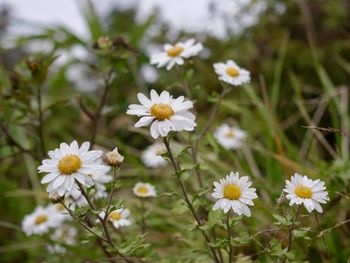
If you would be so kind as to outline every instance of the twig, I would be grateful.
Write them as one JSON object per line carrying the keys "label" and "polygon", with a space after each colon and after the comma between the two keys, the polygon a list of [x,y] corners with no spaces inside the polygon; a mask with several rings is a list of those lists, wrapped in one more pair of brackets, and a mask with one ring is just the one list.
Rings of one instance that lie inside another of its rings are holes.
{"label": "twig", "polygon": [[86,116],[92,121],[94,118],[93,114],[91,113],[85,105],[83,99],[83,97],[81,96],[77,96],[77,98],[76,98],[81,109]]}
{"label": "twig", "polygon": [[334,128],[330,127],[325,127],[309,126],[301,126],[301,127],[305,128],[318,130],[332,133],[337,133],[342,135],[343,136],[350,137],[350,134],[346,132],[339,129]]}
{"label": "twig", "polygon": [[93,147],[94,146],[96,139],[99,123],[100,118],[101,116],[102,110],[107,100],[108,93],[110,86],[110,82],[112,75],[113,71],[113,67],[108,73],[107,76],[104,80],[104,86],[103,93],[101,97],[92,122],[93,123],[91,141],[90,139],[91,147]]}
{"label": "twig", "polygon": [[46,152],[44,136],[43,131],[43,124],[44,126],[43,117],[42,103],[41,90],[41,86],[39,86],[37,90],[37,97],[36,95],[38,106],[38,121],[39,123],[38,128],[39,144],[40,142],[41,155],[44,156],[45,156]]}
{"label": "twig", "polygon": [[[224,88],[221,93],[218,100],[217,101],[213,107],[211,114],[208,120],[203,128],[196,138],[194,142],[191,142],[191,156],[194,163],[194,164],[198,164],[198,151],[199,143],[202,138],[208,131],[211,125],[214,120],[217,113],[220,105],[224,96],[232,90],[232,88]],[[200,187],[203,187],[203,181],[199,166],[197,165],[195,168],[195,170],[198,182]]]}
{"label": "twig", "polygon": [[350,219],[342,221],[331,227],[323,230],[316,236],[319,237],[320,237],[334,229],[339,227],[345,224],[346,224],[350,223]]}
{"label": "twig", "polygon": [[[112,247],[115,247],[113,242],[110,236],[107,228],[106,223],[102,217],[98,214],[96,214],[97,219],[101,222],[103,229],[105,233],[107,239]],[[88,195],[84,188],[80,182],[76,180],[76,184],[77,183],[80,190],[82,194],[85,198],[87,200],[88,204],[92,210],[96,211],[96,210],[93,204],[88,196]]]}
{"label": "twig", "polygon": [[0,121],[0,128],[2,132],[3,132],[8,143],[8,144],[17,148],[22,152],[20,153],[25,153],[30,155],[33,159],[37,160],[41,159],[39,158],[31,150],[27,149],[26,149],[22,146],[13,138],[8,130],[4,124]]}
{"label": "twig", "polygon": [[214,120],[217,113],[219,109],[219,107],[225,95],[229,93],[232,89],[232,87],[228,87],[230,88],[224,88],[221,93],[218,100],[217,101],[213,107],[211,114],[209,118],[204,127],[197,137],[196,139],[197,143],[208,131],[211,125]]}
{"label": "twig", "polygon": [[106,249],[102,242],[103,241],[111,245],[109,241],[96,233],[91,229],[93,225],[91,222],[88,217],[86,217],[86,221],[88,225],[83,224],[79,218],[77,218],[73,213],[71,209],[66,206],[66,205],[63,200],[61,203],[71,216],[85,229],[93,235],[97,237],[97,242],[98,244],[105,254],[109,259],[110,262],[113,263],[114,261],[112,258],[112,254],[106,250]]}
{"label": "twig", "polygon": [[81,222],[81,220],[74,215],[71,209],[67,207],[65,203],[62,201],[61,203],[68,212],[73,219],[75,219],[82,227],[95,236],[101,240],[109,244],[109,241],[103,237],[99,235],[95,232],[89,227]]}

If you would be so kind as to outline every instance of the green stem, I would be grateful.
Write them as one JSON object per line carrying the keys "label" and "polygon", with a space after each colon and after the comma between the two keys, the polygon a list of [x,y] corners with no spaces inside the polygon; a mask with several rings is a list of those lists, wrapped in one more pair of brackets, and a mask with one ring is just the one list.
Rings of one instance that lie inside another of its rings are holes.
{"label": "green stem", "polygon": [[[301,209],[301,206],[299,205],[294,219],[293,222],[292,227],[290,229],[288,239],[287,254],[290,250],[292,245],[293,239],[293,232],[295,228],[295,225]],[[288,256],[285,256],[282,262],[283,263],[286,261],[287,257]]]}
{"label": "green stem", "polygon": [[227,232],[229,243],[229,248],[228,252],[229,258],[229,263],[233,262],[232,261],[232,256],[233,248],[231,242],[231,234],[230,217],[230,212],[228,212],[226,223],[227,227]]}
{"label": "green stem", "polygon": [[[207,243],[210,243],[210,240],[207,234],[200,228],[202,224],[190,200],[189,199],[187,192],[183,183],[180,177],[180,173],[181,169],[180,165],[174,157],[170,148],[169,142],[167,138],[165,137],[164,136],[163,141],[166,147],[171,162],[174,168],[176,176],[178,183],[179,184],[183,194],[184,199],[193,216],[195,219],[200,231]],[[210,250],[214,257],[215,261],[215,262],[219,263],[220,262],[216,253],[214,249],[208,245]]]}
{"label": "green stem", "polygon": [[146,210],[145,209],[145,205],[143,200],[140,200],[140,204],[141,216],[141,232],[144,233],[145,233],[146,229],[146,219],[145,214]]}

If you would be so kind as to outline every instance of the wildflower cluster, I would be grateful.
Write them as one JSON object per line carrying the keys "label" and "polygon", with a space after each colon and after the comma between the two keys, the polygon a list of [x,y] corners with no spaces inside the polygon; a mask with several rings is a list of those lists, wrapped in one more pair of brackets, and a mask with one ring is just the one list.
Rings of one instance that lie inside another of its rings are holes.
{"label": "wildflower cluster", "polygon": [[[25,216],[22,225],[23,231],[28,235],[42,235],[50,233],[50,239],[62,242],[69,247],[76,244],[75,236],[78,230],[72,226],[71,218],[97,240],[105,254],[113,261],[113,255],[119,256],[128,263],[129,256],[137,256],[136,248],[145,248],[143,236],[147,228],[147,212],[145,207],[151,197],[160,199],[162,195],[179,197],[181,202],[186,208],[195,223],[195,228],[203,238],[208,250],[207,256],[213,261],[219,263],[223,262],[222,250],[227,251],[229,262],[232,262],[234,241],[232,239],[232,222],[241,220],[243,216],[250,217],[254,201],[266,191],[265,186],[253,189],[251,179],[247,176],[240,176],[240,172],[231,172],[217,182],[213,182],[214,188],[211,195],[207,195],[212,189],[205,186],[202,179],[205,172],[202,157],[198,153],[203,136],[207,133],[213,144],[224,149],[227,154],[232,154],[231,149],[237,154],[245,153],[246,146],[250,143],[248,133],[229,121],[220,124],[211,135],[210,129],[216,110],[203,128],[198,124],[194,109],[195,99],[182,96],[175,97],[165,90],[159,93],[152,88],[149,94],[137,93],[138,104],[130,104],[125,114],[139,117],[138,121],[134,124],[134,128],[151,127],[143,134],[150,135],[152,142],[141,154],[141,160],[146,168],[166,170],[171,163],[176,181],[175,193],[168,193],[157,190],[155,186],[146,182],[137,182],[133,187],[121,188],[122,179],[118,176],[124,162],[130,165],[128,156],[121,155],[118,148],[106,153],[94,146],[98,125],[98,119],[91,117],[95,126],[91,142],[83,142],[80,146],[76,140],[69,144],[61,143],[58,148],[48,152],[49,159],[44,159],[38,169],[39,173],[45,173],[40,183],[47,184],[48,197],[57,203],[46,207],[38,206],[33,213]],[[324,182],[295,173],[286,183],[281,195],[289,201],[289,206],[299,206],[294,222],[283,223],[291,228],[287,229],[289,237],[286,253],[290,250],[293,234],[301,204],[310,213],[314,211],[323,212],[321,205],[326,203],[329,199]],[[187,59],[194,58],[203,49],[203,45],[191,39],[184,42],[164,45],[164,52],[152,55],[150,63],[168,70],[185,65]],[[221,62],[213,64],[214,70],[223,88],[217,103],[235,87],[250,83],[250,71],[240,67],[231,59],[225,63]],[[136,225],[141,225],[141,238],[133,241],[125,241],[121,228]],[[140,211],[133,213],[123,203],[123,191],[132,192],[140,206]],[[227,238],[216,238],[215,224],[210,221],[213,215],[226,222]],[[108,38],[100,38],[97,43],[98,48],[108,53],[113,44]],[[64,253],[67,248],[54,243],[46,247],[50,252]],[[188,184],[186,175],[197,175],[199,188]],[[110,226],[116,229],[120,239],[114,238]],[[211,209],[206,208],[204,200],[212,202]],[[183,136],[182,131],[192,132],[192,136]],[[160,180],[170,181],[165,175]],[[191,95],[191,90],[186,89],[187,94]],[[123,247],[132,244],[128,250]],[[262,204],[267,200],[260,199]]]}

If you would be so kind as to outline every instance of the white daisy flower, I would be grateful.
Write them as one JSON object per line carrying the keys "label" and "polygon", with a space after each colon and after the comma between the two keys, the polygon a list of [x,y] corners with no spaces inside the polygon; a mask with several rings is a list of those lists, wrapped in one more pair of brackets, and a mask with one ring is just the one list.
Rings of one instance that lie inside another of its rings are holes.
{"label": "white daisy flower", "polygon": [[56,229],[51,238],[52,241],[57,242],[56,244],[51,244],[47,246],[47,248],[50,253],[57,254],[61,254],[66,252],[66,248],[62,246],[62,244],[67,245],[71,245],[71,246],[76,244],[76,240],[75,238],[78,232],[76,228],[70,227],[62,227],[57,229]]}
{"label": "white daisy flower", "polygon": [[102,164],[102,151],[94,150],[89,151],[90,143],[88,142],[84,142],[79,149],[78,142],[74,141],[69,145],[65,143],[60,143],[60,148],[48,152],[50,159],[46,159],[42,161],[42,165],[38,167],[39,172],[49,173],[41,180],[42,185],[48,183],[47,191],[52,195],[56,193],[60,196],[62,196],[77,187],[75,180],[79,181],[82,185],[89,186],[94,185],[93,179],[87,174],[101,173],[107,171],[106,166]]}
{"label": "white daisy flower", "polygon": [[148,183],[138,182],[133,188],[133,192],[136,196],[141,197],[156,197],[157,195],[156,191],[154,186]]}
{"label": "white daisy flower", "polygon": [[255,188],[250,188],[251,184],[252,184],[247,176],[240,177],[238,172],[234,173],[232,172],[225,178],[220,180],[220,182],[214,182],[215,189],[212,195],[215,199],[218,199],[214,205],[213,210],[223,209],[225,214],[231,209],[238,215],[242,215],[243,214],[249,217],[251,214],[249,207],[254,205],[252,200],[258,197]]}
{"label": "white daisy flower", "polygon": [[329,199],[324,182],[320,181],[319,179],[315,180],[310,179],[305,175],[303,176],[297,173],[295,173],[291,178],[291,180],[286,180],[286,185],[283,191],[287,193],[286,197],[290,202],[290,206],[295,204],[299,205],[303,204],[306,209],[310,214],[314,209],[318,212],[322,214],[323,210],[321,206],[320,203],[325,204]]}
{"label": "white daisy flower", "polygon": [[[132,223],[133,222],[129,219],[128,218],[130,214],[130,211],[127,209],[123,208],[119,208],[110,212],[108,216],[108,220],[112,223],[115,228],[118,228],[126,226],[130,226]],[[101,211],[99,215],[100,215],[101,219],[105,217],[105,211]]]}
{"label": "white daisy flower", "polygon": [[188,110],[194,107],[192,101],[184,101],[183,95],[175,99],[166,91],[163,91],[159,96],[155,90],[151,90],[149,100],[143,93],[138,93],[138,99],[142,105],[134,104],[129,105],[129,109],[127,110],[127,114],[142,117],[139,121],[135,123],[135,127],[141,127],[151,125],[150,130],[151,136],[156,139],[160,136],[162,137],[166,137],[170,131],[180,131],[184,130],[189,131],[193,131],[196,125],[195,120],[195,116]]}
{"label": "white daisy flower", "polygon": [[150,62],[152,64],[157,64],[158,68],[162,67],[166,65],[166,70],[170,70],[175,64],[182,65],[184,64],[184,60],[190,57],[195,56],[200,52],[203,48],[202,44],[200,43],[195,44],[195,39],[190,39],[185,42],[179,42],[174,45],[169,44],[165,44],[163,48],[164,48],[164,52],[152,55]]}
{"label": "white daisy flower", "polygon": [[228,83],[234,86],[239,86],[245,83],[249,83],[250,81],[250,72],[244,69],[239,67],[233,60],[229,60],[225,63],[215,63],[214,66],[215,71],[221,81]]}
{"label": "white daisy flower", "polygon": [[154,168],[159,167],[165,166],[167,162],[166,161],[161,155],[165,153],[166,153],[166,148],[164,144],[162,143],[156,143],[152,145],[151,145],[148,147],[142,153],[142,154],[141,158],[144,164],[148,167]]}
{"label": "white daisy flower", "polygon": [[71,218],[68,212],[65,208],[61,203],[55,203],[57,204],[52,204],[47,207],[47,209],[52,211],[52,212],[57,214],[57,220],[61,220],[59,221],[64,222],[66,220],[72,219]]}
{"label": "white daisy flower", "polygon": [[246,132],[236,127],[229,126],[228,124],[223,124],[217,128],[214,134],[215,139],[216,138],[220,145],[227,149],[238,149],[242,147],[243,142],[246,137]]}
{"label": "white daisy flower", "polygon": [[38,235],[46,233],[52,228],[55,228],[60,226],[62,222],[62,221],[58,213],[53,212],[52,209],[45,208],[41,206],[38,206],[33,213],[30,214],[25,216],[22,222],[22,228],[26,235],[29,236],[36,234]]}

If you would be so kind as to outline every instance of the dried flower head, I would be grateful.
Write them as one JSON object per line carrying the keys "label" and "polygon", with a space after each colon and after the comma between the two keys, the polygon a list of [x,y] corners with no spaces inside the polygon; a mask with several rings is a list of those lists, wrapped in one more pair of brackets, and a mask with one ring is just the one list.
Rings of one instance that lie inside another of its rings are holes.
{"label": "dried flower head", "polygon": [[117,167],[121,165],[121,164],[124,160],[124,156],[122,155],[118,152],[118,148],[114,148],[114,150],[107,153],[106,154],[106,158],[107,164],[113,167]]}

